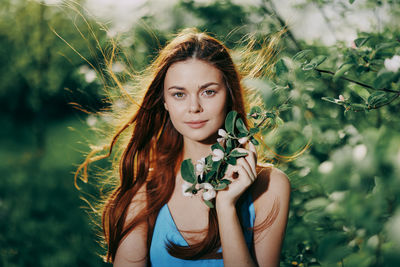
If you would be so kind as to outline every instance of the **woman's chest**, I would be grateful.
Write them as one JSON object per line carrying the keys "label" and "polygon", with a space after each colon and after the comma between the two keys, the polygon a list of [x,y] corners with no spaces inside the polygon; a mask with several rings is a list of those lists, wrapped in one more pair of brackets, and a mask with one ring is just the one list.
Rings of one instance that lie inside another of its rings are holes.
{"label": "woman's chest", "polygon": [[188,244],[196,243],[203,239],[208,230],[209,218],[209,209],[203,202],[201,198],[197,197],[191,197],[175,196],[173,195],[167,204],[167,207],[170,218],[174,224],[176,228]]}

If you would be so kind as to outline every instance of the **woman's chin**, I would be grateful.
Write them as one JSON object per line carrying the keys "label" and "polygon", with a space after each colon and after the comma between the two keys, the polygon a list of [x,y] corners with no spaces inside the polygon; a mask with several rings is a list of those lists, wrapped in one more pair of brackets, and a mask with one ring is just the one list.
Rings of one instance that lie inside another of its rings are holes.
{"label": "woman's chin", "polygon": [[217,142],[217,140],[218,134],[216,133],[210,136],[199,135],[195,136],[187,136],[183,138],[186,139],[188,141],[196,142],[207,145],[211,145]]}

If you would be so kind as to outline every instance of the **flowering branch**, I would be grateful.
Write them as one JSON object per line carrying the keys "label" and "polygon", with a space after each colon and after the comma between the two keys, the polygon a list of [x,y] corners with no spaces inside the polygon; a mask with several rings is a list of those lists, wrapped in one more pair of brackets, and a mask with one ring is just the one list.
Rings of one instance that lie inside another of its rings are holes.
{"label": "flowering branch", "polygon": [[253,123],[254,127],[248,129],[236,111],[230,111],[227,115],[225,121],[225,129],[218,129],[219,138],[216,143],[211,146],[212,154],[197,161],[196,165],[194,166],[191,159],[184,160],[181,165],[181,174],[184,181],[182,191],[185,196],[193,196],[201,191],[204,202],[211,208],[215,207],[212,202],[215,197],[217,191],[226,189],[230,183],[229,179],[224,179],[226,171],[229,165],[236,165],[237,159],[248,155],[244,153],[239,152],[235,149],[249,141],[256,145],[260,144],[253,136],[259,132],[261,128],[271,124],[270,121],[279,121],[277,113],[264,111],[260,107],[256,106],[251,109],[248,118],[259,122]]}

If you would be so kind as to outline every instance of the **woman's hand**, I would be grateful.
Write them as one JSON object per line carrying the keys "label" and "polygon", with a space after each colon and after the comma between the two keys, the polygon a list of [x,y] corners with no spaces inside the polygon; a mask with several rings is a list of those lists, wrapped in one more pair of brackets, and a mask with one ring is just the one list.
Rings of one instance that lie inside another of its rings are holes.
{"label": "woman's hand", "polygon": [[237,164],[233,166],[229,165],[225,175],[223,179],[229,179],[231,183],[228,188],[224,190],[218,191],[216,198],[216,206],[234,206],[239,198],[242,194],[255,180],[257,176],[256,168],[257,160],[257,155],[255,146],[250,142],[248,142],[248,149],[242,148],[236,148],[237,152],[246,153],[249,155],[237,159]]}

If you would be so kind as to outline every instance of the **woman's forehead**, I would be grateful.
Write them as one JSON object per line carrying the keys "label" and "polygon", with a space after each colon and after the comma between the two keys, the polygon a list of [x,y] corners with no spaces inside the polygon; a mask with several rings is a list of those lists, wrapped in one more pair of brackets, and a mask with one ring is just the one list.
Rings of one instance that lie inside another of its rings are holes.
{"label": "woman's forehead", "polygon": [[199,87],[207,83],[213,82],[219,84],[223,82],[222,75],[221,71],[211,64],[205,61],[196,59],[188,59],[188,60],[177,62],[171,65],[167,71],[166,76],[164,82],[165,88],[169,88],[171,86],[194,86]]}

